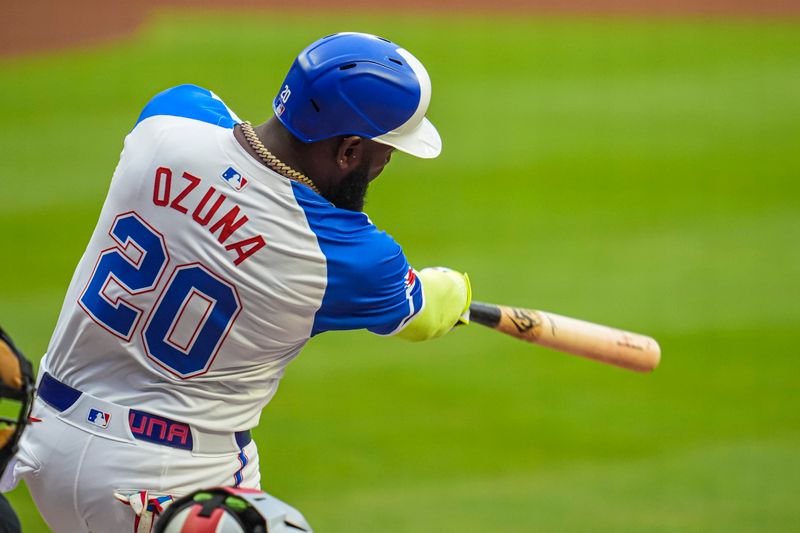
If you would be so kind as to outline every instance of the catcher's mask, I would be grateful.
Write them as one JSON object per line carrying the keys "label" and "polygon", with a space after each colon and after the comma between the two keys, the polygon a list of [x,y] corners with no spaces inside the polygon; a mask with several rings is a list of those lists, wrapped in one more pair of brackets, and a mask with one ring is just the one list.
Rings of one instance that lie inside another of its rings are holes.
{"label": "catcher's mask", "polygon": [[155,524],[154,533],[180,533],[186,531],[198,533],[312,533],[311,528],[301,513],[287,504],[259,490],[227,487],[219,487],[197,491],[177,500],[168,507]]}
{"label": "catcher's mask", "polygon": [[8,463],[17,451],[17,444],[22,433],[28,422],[34,389],[34,381],[32,365],[16,347],[4,330],[0,327],[0,397],[4,400],[0,406],[0,412],[3,416],[16,410],[16,417],[0,416],[0,472],[4,471]]}

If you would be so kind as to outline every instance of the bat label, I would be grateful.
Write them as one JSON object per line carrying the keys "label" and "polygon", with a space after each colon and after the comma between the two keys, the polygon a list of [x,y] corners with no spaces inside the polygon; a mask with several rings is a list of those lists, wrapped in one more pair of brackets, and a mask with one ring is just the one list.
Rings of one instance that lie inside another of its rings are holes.
{"label": "bat label", "polygon": [[628,348],[640,351],[645,351],[645,346],[641,343],[637,343],[636,340],[626,333],[623,332],[620,339],[617,340],[616,344],[621,347]]}
{"label": "bat label", "polygon": [[534,316],[529,312],[523,309],[517,308],[511,308],[512,314],[509,318],[516,328],[519,333],[524,334],[526,333],[538,325],[538,324]]}

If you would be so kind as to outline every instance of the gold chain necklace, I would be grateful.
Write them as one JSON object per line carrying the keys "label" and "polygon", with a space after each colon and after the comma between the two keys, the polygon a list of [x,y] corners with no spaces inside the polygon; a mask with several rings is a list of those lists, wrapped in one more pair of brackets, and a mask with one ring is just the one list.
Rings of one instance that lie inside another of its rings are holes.
{"label": "gold chain necklace", "polygon": [[302,173],[285,164],[272,154],[264,145],[258,137],[255,132],[252,125],[249,121],[245,121],[240,124],[242,132],[253,150],[254,150],[265,165],[276,172],[288,178],[299,182],[309,187],[318,194],[322,194],[311,179]]}

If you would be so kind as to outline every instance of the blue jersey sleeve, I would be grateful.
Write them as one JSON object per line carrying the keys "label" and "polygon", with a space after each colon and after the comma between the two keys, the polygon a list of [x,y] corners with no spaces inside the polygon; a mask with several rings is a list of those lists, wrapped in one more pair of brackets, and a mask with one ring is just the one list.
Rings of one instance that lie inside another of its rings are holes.
{"label": "blue jersey sleeve", "polygon": [[182,117],[197,120],[230,129],[237,123],[238,119],[224,103],[209,90],[193,85],[185,84],[165,90],[152,98],[142,111],[136,123],[137,124],[150,117],[164,115]]}
{"label": "blue jersey sleeve", "polygon": [[409,265],[400,246],[386,233],[378,230],[364,214],[335,208],[304,186],[293,183],[295,196],[305,213],[310,227],[317,237],[319,246],[326,258],[327,270],[327,285],[321,306],[315,316],[312,335],[334,330],[367,329],[376,334],[389,335],[402,328],[423,307],[422,285]]}

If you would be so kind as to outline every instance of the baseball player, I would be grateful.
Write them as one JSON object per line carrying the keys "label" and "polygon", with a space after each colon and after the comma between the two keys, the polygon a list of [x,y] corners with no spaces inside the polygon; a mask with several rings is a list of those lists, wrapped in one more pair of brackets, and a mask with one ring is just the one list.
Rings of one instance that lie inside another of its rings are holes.
{"label": "baseball player", "polygon": [[186,84],[159,93],[145,106],[126,140],[95,230],[76,269],[40,370],[33,416],[42,420],[23,436],[7,488],[23,477],[44,519],[56,531],[129,532],[136,515],[208,485],[260,488],[257,447],[249,434],[276,390],[286,367],[312,337],[329,331],[365,329],[377,334],[421,341],[439,336],[466,319],[471,291],[466,276],[448,269],[414,270],[393,238],[375,227],[362,211],[368,184],[379,175],[396,149],[425,159],[439,155],[440,136],[425,116],[431,96],[430,78],[417,57],[384,38],[358,33],[342,33],[319,39],[299,54],[273,102],[274,116],[256,128],[238,118],[214,92]]}
{"label": "baseball player", "polygon": [[[0,416],[0,472],[4,471],[17,450],[18,442],[23,432],[29,423],[29,417],[33,395],[34,378],[32,365],[15,345],[8,334],[0,326],[0,397],[3,401],[3,412],[17,411],[16,417]],[[20,522],[15,512],[6,498],[0,494],[0,533],[17,533],[21,531]],[[11,405],[5,405],[7,401]]]}

